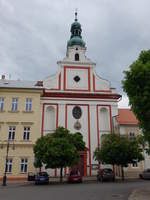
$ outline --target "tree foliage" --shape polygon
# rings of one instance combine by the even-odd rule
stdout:
[[[46,168],[60,168],[60,177],[62,181],[62,171],[64,167],[72,166],[78,163],[79,157],[78,151],[84,150],[85,148],[85,143],[81,134],[79,133],[71,134],[68,129],[66,129],[62,127],[58,127],[54,133],[45,135],[37,140],[35,145],[34,147],[34,151],[36,159],[39,162],[35,163],[35,167],[41,167],[37,164],[44,164]]]
[[[137,141],[138,140],[128,140],[128,138],[126,137],[121,137],[120,135],[114,134],[108,134],[104,139],[101,148],[97,148],[94,153],[95,160],[101,161],[107,164],[122,166],[121,167],[123,171],[123,167],[126,167],[129,163],[133,163],[133,159],[134,160],[138,159],[138,161],[142,160],[143,158],[140,146]],[[124,174],[122,170],[122,177],[124,180]]]
[[[142,51],[139,56],[137,60],[130,65],[129,70],[128,70],[124,72],[125,76],[123,82],[122,80],[124,90],[127,94],[129,98],[129,103],[138,120],[139,120],[140,126],[142,128],[145,138],[148,142],[150,145],[150,122],[149,124],[150,118],[150,50],[146,51]]]

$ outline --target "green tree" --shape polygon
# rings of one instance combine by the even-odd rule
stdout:
[[[126,92],[129,98],[129,103],[138,120],[139,120],[140,126],[142,128],[145,138],[148,142],[150,148],[150,122],[149,124],[150,118],[150,50],[146,50],[148,51],[142,51],[139,56],[137,60],[130,65],[129,70],[125,71],[124,72],[125,76],[123,81],[122,82],[124,91]]]
[[[133,162],[133,160],[138,159],[138,161],[144,160],[143,159],[142,153],[138,143],[137,140],[128,140],[128,138],[126,137],[121,137],[120,135],[114,134],[108,134],[104,139],[101,148],[97,148],[94,153],[94,156],[95,160],[105,162],[103,163],[114,165],[121,166],[122,174],[122,180],[124,180],[124,172],[123,167],[126,167],[128,164]]]
[[[58,127],[54,133],[50,134],[48,134],[38,139],[34,147],[35,158],[45,165],[46,168],[60,168],[60,181],[62,181],[62,178],[63,168],[66,167],[72,166],[78,163],[79,159],[79,156],[78,151],[80,150],[84,150],[85,148],[85,143],[84,143],[82,135],[79,133],[71,134],[68,129],[66,129],[62,127]],[[77,143],[74,142],[76,141]]]

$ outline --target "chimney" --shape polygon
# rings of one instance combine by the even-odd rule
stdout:
[[[5,75],[2,75],[1,79],[4,80],[5,80]]]
[[[43,84],[43,81],[36,81],[38,82],[34,85],[37,86],[41,86],[42,88]]]

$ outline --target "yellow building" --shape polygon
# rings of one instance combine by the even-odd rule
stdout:
[[[7,166],[7,177],[12,179],[16,177],[18,178],[22,178],[26,177],[28,172],[32,171],[32,172],[36,171],[33,165],[34,159],[33,146],[38,137],[40,137],[40,96],[42,95],[43,91],[42,87],[34,81],[22,81],[18,80],[16,81],[10,80],[6,80],[4,75],[0,81],[0,179],[3,175],[5,170],[5,165],[7,152],[8,142],[9,140],[9,147],[8,158],[6,168]]]

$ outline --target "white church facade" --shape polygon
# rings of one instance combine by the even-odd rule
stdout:
[[[115,88],[112,88],[109,81],[106,80],[97,75],[95,71],[96,64],[86,57],[86,47],[85,43],[82,38],[81,33],[82,31],[81,26],[77,19],[77,13],[75,13],[75,20],[71,26],[71,35],[70,39],[67,44],[67,49],[66,56],[63,60],[58,62],[59,68],[58,72],[54,75],[50,76],[43,80],[44,93],[41,99],[41,134],[44,135],[53,132],[58,126],[62,126],[70,130],[72,133],[79,132],[83,135],[83,138],[86,143],[87,150],[82,156],[83,176],[89,175],[90,176],[96,173],[94,169],[97,163],[93,158],[93,152],[95,151],[96,147],[101,145],[102,136],[111,132],[113,128],[113,116],[116,116],[118,113],[118,102],[121,96],[116,92]],[[49,174],[57,176],[57,170],[51,170]],[[64,169],[64,175],[66,174],[68,169]]]

